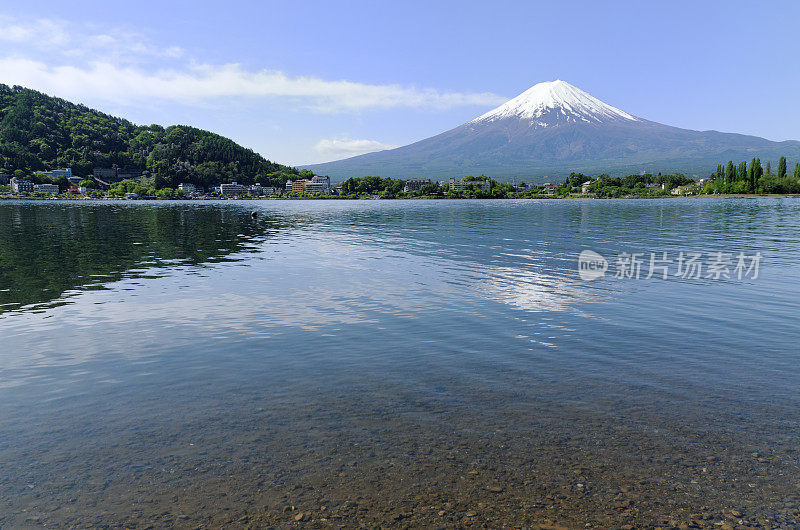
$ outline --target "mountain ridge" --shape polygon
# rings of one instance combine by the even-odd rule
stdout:
[[[395,149],[376,152],[327,163],[299,166],[337,178],[364,175],[378,175],[386,177],[455,177],[470,174],[484,174],[504,179],[559,177],[578,171],[591,173],[602,172],[618,175],[642,172],[680,172],[696,175],[707,175],[719,162],[745,160],[758,156],[767,161],[782,156],[800,158],[800,141],[775,142],[754,136],[714,131],[698,131],[666,125],[635,116],[603,102],[566,82],[558,80],[538,84],[500,106],[470,121],[442,133]]]

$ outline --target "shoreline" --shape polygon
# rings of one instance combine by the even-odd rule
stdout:
[[[575,196],[558,197],[554,196],[532,197],[498,197],[486,198],[464,197],[396,197],[390,198],[370,196],[356,197],[243,197],[175,198],[146,198],[128,199],[121,197],[65,197],[61,196],[45,197],[33,197],[1,196],[0,200],[41,201],[89,201],[144,202],[158,201],[165,202],[182,202],[235,201],[307,201],[311,200],[328,201],[365,201],[372,200],[389,201],[422,200],[454,201],[465,200],[495,201],[518,200],[582,200],[586,199],[606,201],[611,200],[625,200],[646,199],[650,200],[667,199],[735,199],[782,198],[800,198],[800,194],[720,194],[714,195],[700,194],[698,195],[675,195],[654,197],[650,196],[605,197]]]

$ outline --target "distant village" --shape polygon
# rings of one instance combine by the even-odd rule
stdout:
[[[63,191],[56,183],[41,183],[37,184],[30,180],[11,176],[0,171],[0,185],[9,185],[11,194],[20,196],[35,195],[105,195],[115,183],[140,178],[143,173],[139,170],[128,170],[113,168],[95,168],[91,180],[98,186],[94,187],[80,186],[85,179],[72,174],[71,168],[37,172],[37,176],[57,180],[63,178],[71,185]],[[236,182],[224,183],[205,189],[190,183],[180,183],[178,188],[186,198],[247,197],[294,196],[329,195],[334,196],[342,194],[342,184],[332,184],[329,176],[314,176],[304,179],[288,180],[283,188],[257,184],[245,185]],[[476,190],[489,193],[491,184],[489,180],[459,180],[451,178],[447,181],[438,182],[439,185],[447,185],[449,189],[456,191]],[[412,178],[404,181],[403,193],[421,192],[423,186],[436,182],[426,178]],[[553,195],[556,188],[554,184],[547,183],[536,187],[543,195]],[[123,198],[131,199],[146,198],[133,193],[126,193]],[[529,191],[533,188],[523,184],[518,191]]]
[[[219,184],[206,189],[191,183],[180,183],[172,196],[150,195],[128,192],[121,193],[115,184],[134,181],[143,177],[141,169],[95,168],[90,179],[72,175],[71,167],[35,173],[38,180],[60,181],[69,183],[66,188],[54,183],[40,183],[10,175],[0,170],[0,186],[8,186],[11,197],[116,198],[132,199],[179,198],[206,199],[223,198],[321,198],[353,195],[353,193],[343,193],[343,183],[333,184],[328,176],[317,176],[287,181],[284,187],[265,186],[260,184],[244,185],[236,182]],[[537,185],[498,183],[484,176],[436,181],[426,178],[414,178],[392,181],[402,188],[403,195],[407,197],[426,195],[426,190],[433,189],[446,192],[450,196],[486,196],[493,190],[492,186],[502,186],[509,197],[594,196],[591,187],[602,180],[603,176],[593,180],[589,177],[577,187],[564,188],[568,185],[547,183]],[[700,194],[708,178],[680,186],[668,187],[663,183],[643,183],[641,191],[655,196]],[[359,195],[379,195],[376,193],[363,193]]]

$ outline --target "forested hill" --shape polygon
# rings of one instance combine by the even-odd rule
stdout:
[[[205,187],[222,182],[236,181],[243,184],[258,182],[280,185],[297,173],[296,169],[269,161],[257,153],[219,135],[193,127],[178,125],[164,128],[158,125],[138,126],[126,120],[32,90],[17,86],[11,87],[0,83],[0,167],[10,174],[19,169],[28,174],[51,169],[72,168],[73,174],[83,177],[91,175],[95,167],[135,169],[145,170],[144,174],[157,188],[174,187],[181,182],[191,182]]]

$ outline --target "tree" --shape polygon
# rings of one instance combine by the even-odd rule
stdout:
[[[800,180],[800,163],[796,163],[795,169],[794,172],[794,178]]]
[[[771,175],[772,177],[771,162],[772,161],[767,161],[765,171],[766,176],[770,177]]]
[[[759,180],[763,175],[763,167],[762,169],[760,158],[754,158],[751,168],[749,189],[752,194],[756,191],[756,187]]]
[[[271,179],[277,172],[278,176],[269,183],[283,187],[288,174],[293,181],[299,173],[297,169],[272,162],[222,136],[188,126],[137,126],[128,121],[28,89],[0,84],[0,166],[10,171],[20,170],[28,174],[49,169],[71,168],[73,175],[86,179],[96,167],[142,170],[141,184],[147,187],[173,187],[184,180],[205,187],[222,182],[238,181],[243,184],[252,184],[257,175]]]
[[[748,177],[747,163],[743,160],[738,166],[737,170],[736,179],[738,181],[747,181]]]
[[[778,178],[785,178],[787,170],[785,157],[781,156],[779,160],[778,168],[778,172],[777,174]]]
[[[725,174],[725,183],[732,183],[735,179],[735,171],[736,173],[735,167],[732,161],[729,161],[726,167]]]

